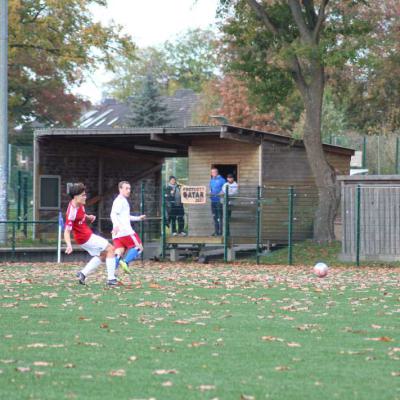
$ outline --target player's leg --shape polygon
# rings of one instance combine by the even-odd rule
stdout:
[[[143,246],[141,241],[139,237],[135,232],[134,234],[130,236],[131,245],[129,247],[124,258],[125,263],[128,264],[138,258],[143,250]]]
[[[93,256],[90,260],[81,271],[80,271],[75,275],[78,277],[79,283],[84,285],[85,283],[86,278],[96,270],[103,262],[98,256]]]
[[[115,262],[115,251],[114,247],[110,244],[108,242],[108,245],[104,251],[106,257],[107,279],[107,285],[112,286],[114,286],[118,284],[115,274],[116,267]]]
[[[93,256],[98,256],[100,259],[105,257],[106,266],[107,272],[107,284],[113,285],[118,283],[115,276],[115,261],[114,248],[107,240],[102,237],[98,235],[92,234],[89,240],[85,243],[80,246]]]
[[[127,252],[127,250],[133,246],[133,242],[129,236],[124,237],[115,238],[114,241],[114,246],[116,249],[116,265],[118,269],[119,265],[123,271],[128,274],[132,273],[131,272],[128,266],[123,257]]]

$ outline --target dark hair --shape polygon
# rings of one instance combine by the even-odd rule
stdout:
[[[74,183],[69,189],[69,193],[68,193],[72,200],[75,196],[82,194],[84,191],[85,193],[86,188],[84,184],[80,182],[81,183]]]
[[[234,175],[230,173],[228,175],[227,173],[227,178],[234,178]]]
[[[176,181],[176,177],[172,175],[169,177],[169,182],[171,179],[175,179]]]
[[[127,181],[121,181],[120,183],[119,181],[118,188],[121,189],[122,189],[123,185],[125,184],[129,185],[131,184]]]

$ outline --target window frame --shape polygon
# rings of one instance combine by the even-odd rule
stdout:
[[[39,209],[42,210],[59,210],[61,205],[61,176],[59,175],[48,175],[44,174],[46,175],[39,175]],[[58,193],[57,206],[55,207],[47,206],[43,206],[42,203],[42,190],[41,192],[42,186],[42,178],[56,178],[58,182]]]

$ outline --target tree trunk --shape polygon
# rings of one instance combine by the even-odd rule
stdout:
[[[310,84],[303,96],[306,113],[306,118],[304,130],[304,143],[310,167],[314,176],[316,185],[318,190],[318,207],[315,215],[313,236],[315,241],[320,242],[329,242],[334,240],[334,223],[340,199],[339,188],[336,178],[336,174],[334,170],[327,161],[323,150],[321,132],[321,126],[322,106],[324,87],[324,72],[323,67],[319,67],[314,75],[315,79]]]

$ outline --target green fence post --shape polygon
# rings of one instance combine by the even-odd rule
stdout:
[[[290,186],[288,196],[288,264],[291,265],[293,264],[293,248],[292,244],[293,228],[293,206],[294,190],[293,186]]]
[[[27,236],[27,222],[26,222],[28,219],[28,179],[25,175],[25,177],[23,177],[23,218],[24,222],[23,227],[23,232],[26,239]]]
[[[398,174],[399,174],[399,158],[400,146],[400,142],[399,137],[396,137],[396,155],[395,160],[396,164],[395,167],[395,173]]]
[[[17,173],[17,217],[17,221],[20,221],[21,216],[21,212],[22,190],[22,173],[23,172],[19,171]],[[17,228],[20,229],[20,223],[18,222]]]
[[[161,214],[161,259],[163,260],[165,259],[166,251],[166,223],[165,219],[166,213],[165,187],[163,184],[161,192],[162,193]]]
[[[356,199],[356,265],[360,267],[360,255],[361,233],[361,186],[357,184]]]
[[[367,143],[367,137],[365,136],[363,137],[363,141],[362,158],[362,168],[365,169],[366,167],[366,159],[367,153],[366,155]]]
[[[259,264],[260,260],[260,252],[261,232],[261,188],[259,185],[257,188],[257,199],[256,220],[256,263]]]
[[[141,215],[144,215],[145,209],[145,184],[142,180],[141,185],[141,190],[140,207],[140,211]],[[143,246],[145,242],[144,233],[144,222],[142,219],[140,222],[140,236]],[[144,260],[144,251],[142,251],[141,256],[142,264]]]
[[[229,187],[227,184],[225,187],[223,206],[223,220],[224,224],[223,228],[224,240],[224,262],[228,262],[228,245],[230,232],[229,231],[229,209],[228,211],[229,203]]]
[[[12,259],[15,260],[16,252],[16,224],[13,220],[13,222],[11,222],[12,226]],[[7,224],[6,225],[7,227]]]

